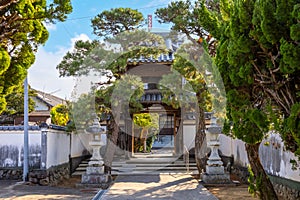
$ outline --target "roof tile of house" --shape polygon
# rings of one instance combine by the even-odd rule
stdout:
[[[48,106],[53,107],[59,104],[65,104],[66,102],[65,100],[59,97],[55,96],[51,94],[36,90],[37,96],[37,98],[41,100],[47,104]]]

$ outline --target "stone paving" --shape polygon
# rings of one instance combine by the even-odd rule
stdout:
[[[214,200],[218,199],[213,195],[205,188],[189,175],[163,174],[156,175],[144,175],[118,176],[113,185],[102,195],[101,200],[132,200],[136,199],[149,200]]]
[[[55,200],[59,199],[68,200],[90,200],[94,197],[97,192],[96,190],[80,190],[76,188],[72,188],[52,187],[48,186],[28,185],[22,182],[1,180],[0,183],[0,200]]]
[[[130,175],[118,176],[115,180],[113,185],[107,190],[103,190],[103,195],[96,199],[106,200],[110,199],[115,200],[133,200],[135,199],[150,200],[214,200],[218,199],[213,195],[195,179],[189,175],[179,174],[158,174],[156,175]],[[83,189],[72,187],[56,187],[32,185],[28,185],[21,182],[0,180],[0,200],[53,200],[57,199],[72,200],[90,200],[97,195],[97,189]]]

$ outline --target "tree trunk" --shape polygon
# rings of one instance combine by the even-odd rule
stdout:
[[[125,117],[125,128],[126,140],[125,157],[127,159],[129,159],[131,157],[132,149],[132,122],[131,118],[126,117],[126,116],[125,114],[126,119]]]
[[[116,148],[117,144],[118,136],[119,132],[119,128],[116,122],[112,119],[109,123],[108,128],[109,132],[107,136],[107,143],[105,155],[104,160],[104,171],[106,174],[110,174],[111,172],[112,163]]]
[[[140,134],[140,140],[143,145],[143,152],[146,153],[147,152],[146,147],[147,146],[146,143],[147,137],[146,139],[147,135],[147,128],[143,127]]]
[[[198,114],[196,117],[196,126],[195,145],[195,157],[198,171],[199,171],[200,174],[205,169],[206,145],[206,141],[205,124],[204,109],[200,106],[203,105],[203,101],[200,93],[197,92],[196,94],[198,103]]]
[[[246,149],[248,157],[249,162],[250,162],[251,169],[253,172],[255,180],[256,179],[260,177],[261,179],[261,185],[257,188],[259,192],[260,199],[265,200],[276,200],[278,199],[272,184],[261,163],[259,156],[259,149],[260,143],[252,145],[253,144],[245,144]]]
[[[147,141],[148,133],[148,129],[145,129],[144,132],[143,137],[144,135],[143,140],[143,150],[145,154],[147,151]]]

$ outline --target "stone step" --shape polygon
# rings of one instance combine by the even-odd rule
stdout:
[[[75,169],[77,170],[75,171],[86,171],[86,167],[79,167]]]
[[[176,163],[172,164],[168,163],[160,163],[162,164],[158,163],[123,163],[125,164],[118,165],[112,164],[112,167],[125,167],[126,165],[130,166],[141,167],[171,167],[169,166],[178,167],[184,167],[187,165],[184,163]],[[187,166],[193,167],[195,166],[196,168],[196,163],[191,163]]]
[[[126,171],[128,172],[122,171],[118,171],[112,170],[111,174],[114,175],[136,175],[153,174],[198,174],[198,170],[188,170],[190,171],[184,170],[179,171],[162,170],[152,171],[154,170],[148,171]],[[86,172],[74,172],[72,175],[73,177],[76,176],[81,176]]]
[[[185,174],[187,173],[198,174],[196,165],[195,160],[191,158],[189,161],[189,171],[187,171],[186,163],[182,159],[178,159],[178,157],[171,156],[167,156],[161,157],[154,156],[150,158],[148,157],[134,157],[129,160],[121,160],[113,161],[112,166],[112,174],[156,174]],[[75,171],[71,176],[80,176],[86,172],[86,168],[88,165],[89,160],[83,160],[79,165]]]
[[[145,158],[140,158],[138,159],[131,159],[126,161],[126,163],[173,163],[177,161],[178,162],[176,158],[153,158],[149,159]]]
[[[188,169],[185,167],[135,167],[131,168],[127,167],[119,167],[117,168],[112,168],[112,170],[119,171],[156,171],[165,170],[174,171],[178,170],[181,171],[185,171]],[[197,167],[190,167],[189,170],[197,170]]]
[[[146,166],[148,165],[143,166],[133,165],[125,165],[117,167],[113,166],[112,169],[112,171],[119,172],[146,172],[157,171],[174,172],[186,172],[187,170],[186,166],[175,166],[171,165],[167,166],[159,165]],[[77,170],[71,175],[80,175],[86,172],[86,168],[77,168]],[[197,168],[194,164],[194,166],[189,166],[189,171],[197,170]]]
[[[136,171],[128,172],[112,171],[111,174],[114,175],[129,175],[127,176],[134,175],[138,175],[153,174],[153,175],[160,174],[175,174],[173,175],[178,174],[198,174],[198,171],[197,170],[191,171],[192,170],[188,171],[174,171],[166,170],[163,170],[159,171]]]
[[[114,164],[114,162],[112,166],[113,168],[124,167],[140,168],[145,167],[152,168],[150,167],[159,168],[164,168],[177,167],[181,167],[185,168],[186,166],[186,164],[184,163],[172,163],[174,164],[168,163],[134,163],[129,163],[131,164],[124,163]],[[79,165],[80,166],[76,168],[76,171],[84,171],[88,165],[83,165],[85,166]],[[189,165],[190,169],[192,167],[196,167],[196,163],[190,163]]]
[[[71,177],[72,175],[72,177],[76,176],[80,176],[86,172],[84,171],[74,171],[76,172],[72,173]]]

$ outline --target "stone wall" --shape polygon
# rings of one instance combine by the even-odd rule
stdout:
[[[34,170],[29,173],[29,181],[34,184],[38,184],[44,186],[51,185],[49,186],[54,186],[58,184],[60,182],[65,179],[69,179],[70,177],[70,167],[69,163],[68,163],[57,166],[54,166],[46,170]]]
[[[271,180],[274,186],[274,188],[278,196],[283,200],[291,200],[300,199],[300,183],[292,180],[278,177],[274,176],[270,176],[270,180]]]
[[[21,168],[0,168],[0,180],[22,180],[23,174],[23,169]]]
[[[45,186],[46,185],[54,186],[58,184],[60,182],[65,179],[69,179],[70,177],[70,166],[69,162],[58,166],[54,166],[46,170],[38,169],[36,169],[30,170],[29,175],[29,181],[33,184],[37,184]],[[0,180],[20,180],[20,182],[23,178],[23,169],[21,168],[0,168]]]
[[[295,189],[293,189],[285,185],[279,184],[273,184],[274,186],[274,188],[277,194],[280,198],[282,200],[292,200],[299,199],[300,197],[300,191]]]

